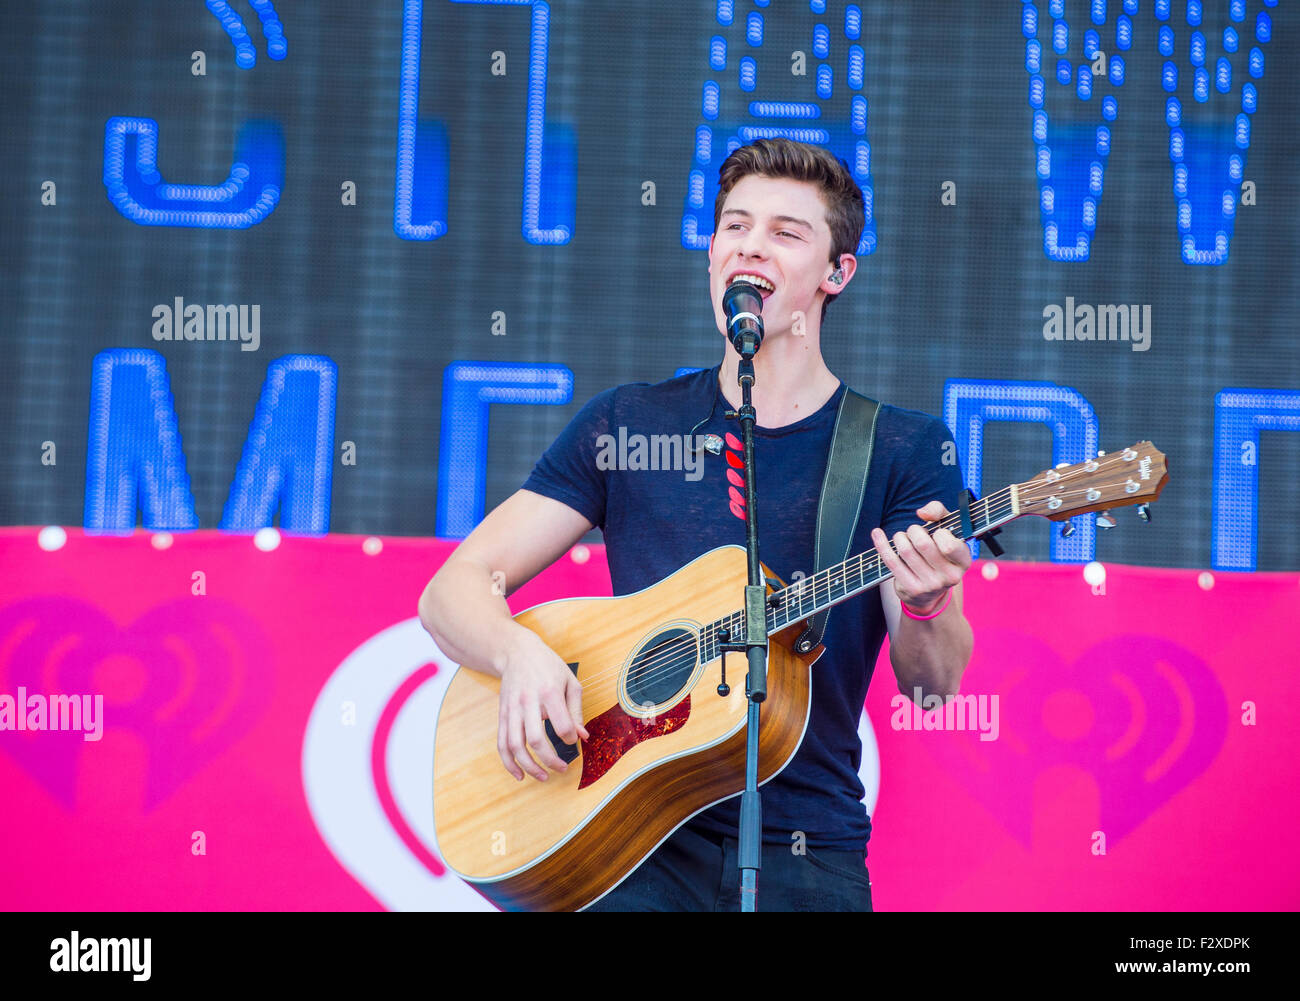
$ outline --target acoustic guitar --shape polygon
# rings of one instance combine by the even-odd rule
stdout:
[[[728,657],[730,686],[723,686],[721,645],[742,640],[745,633],[740,603],[747,580],[745,548],[729,544],[706,553],[650,588],[618,597],[560,599],[533,606],[513,618],[536,633],[567,663],[582,685],[582,719],[591,739],[567,746],[547,722],[547,734],[569,770],[519,782],[507,773],[497,752],[499,679],[460,666],[445,691],[436,722],[433,774],[434,826],[438,853],[453,872],[505,910],[578,910],[596,901],[630,874],[674,830],[701,811],[744,790],[747,702],[743,687],[744,655]],[[808,617],[881,584],[892,575],[875,548],[785,587],[767,568],[768,691],[760,724],[759,782],[767,782],[787,765],[799,748],[810,715],[811,668],[825,647],[799,652],[793,647]],[[1121,452],[1047,470],[970,504],[967,526],[957,512],[925,527],[932,535],[940,526],[969,541],[1023,515],[1039,515],[1058,521],[1087,512],[1156,500],[1168,479],[1165,456],[1144,440]]]

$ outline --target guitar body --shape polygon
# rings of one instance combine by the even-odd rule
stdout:
[[[506,772],[498,752],[499,679],[462,667],[452,677],[439,710],[434,751],[434,822],[438,851],[448,867],[505,910],[578,910],[592,903],[631,873],[663,840],[694,814],[743,790],[746,737],[745,656],[739,652],[726,655],[728,696],[719,696],[721,656],[703,661],[698,640],[701,627],[739,610],[747,578],[744,548],[728,546],[709,551],[651,588],[620,597],[564,599],[541,604],[516,615],[514,620],[536,632],[572,668],[583,687],[583,721],[592,739],[567,750],[577,755],[565,772],[550,772],[545,783],[528,776],[518,782]],[[792,646],[803,626],[797,623],[769,637],[768,695],[761,712],[759,782],[766,782],[788,764],[802,740],[810,708],[810,668],[824,648],[797,655]]]

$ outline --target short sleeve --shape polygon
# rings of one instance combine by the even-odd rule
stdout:
[[[607,471],[596,464],[600,437],[609,433],[616,389],[612,388],[596,395],[584,405],[538,461],[522,488],[559,501],[571,507],[599,528],[604,528],[607,493]]]
[[[930,417],[922,428],[911,454],[898,467],[895,481],[887,491],[881,526],[890,539],[897,532],[905,532],[910,525],[922,523],[915,511],[933,500],[940,500],[951,513],[958,509],[959,498],[964,486],[952,436],[946,425],[939,419]]]

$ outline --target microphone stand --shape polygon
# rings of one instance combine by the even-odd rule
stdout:
[[[735,345],[739,355],[738,380],[742,395],[742,405],[738,411],[725,410],[724,417],[741,421],[744,465],[748,583],[744,591],[745,634],[741,643],[720,643],[725,668],[725,651],[745,651],[748,662],[746,693],[748,701],[746,767],[746,785],[741,797],[738,860],[741,875],[740,900],[742,912],[755,912],[757,873],[761,866],[762,813],[760,795],[757,788],[760,705],[767,695],[767,651],[766,584],[759,561],[753,447],[753,430],[756,414],[751,402],[751,389],[755,379],[752,359],[761,342],[761,336],[747,330],[737,334]]]

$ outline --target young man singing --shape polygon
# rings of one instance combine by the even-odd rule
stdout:
[[[741,404],[736,351],[725,337],[719,366],[652,385],[639,382],[606,390],[590,399],[537,464],[522,488],[487,516],[432,579],[420,601],[420,619],[448,658],[501,679],[498,747],[504,768],[521,781],[545,781],[549,771],[567,770],[544,733],[546,719],[566,743],[588,738],[581,712],[581,687],[562,659],[535,634],[514,622],[491,574],[503,570],[510,594],[565,553],[596,525],[603,529],[614,595],[646,589],[710,549],[745,542],[744,498],[726,455],[704,455],[703,475],[693,478],[671,470],[614,467],[599,455],[601,436],[627,434],[689,436],[737,434],[740,426],[722,415]],[[956,508],[962,484],[958,466],[943,462],[949,432],[940,420],[919,412],[881,405],[866,492],[849,553],[878,548],[893,576],[878,588],[834,606],[823,639],[825,651],[814,666],[809,724],[798,752],[783,771],[762,787],[764,842],[757,897],[759,910],[871,910],[871,888],[864,859],[872,825],[861,801],[859,716],[885,631],[900,692],[955,695],[972,649],[972,631],[962,612],[961,579],[971,560],[967,546],[944,528],[930,536],[919,523],[937,521]],[[740,275],[762,288],[765,338],[754,361],[755,463],[761,559],[787,582],[814,573],[816,514],[837,411],[846,387],[827,367],[819,346],[826,306],[852,281],[864,218],[862,192],[843,163],[822,148],[772,138],[735,149],[721,167],[709,257],[710,291],[717,329],[724,333],[723,292]],[[589,910],[739,910],[737,835],[740,797],[733,797],[694,816]]]

